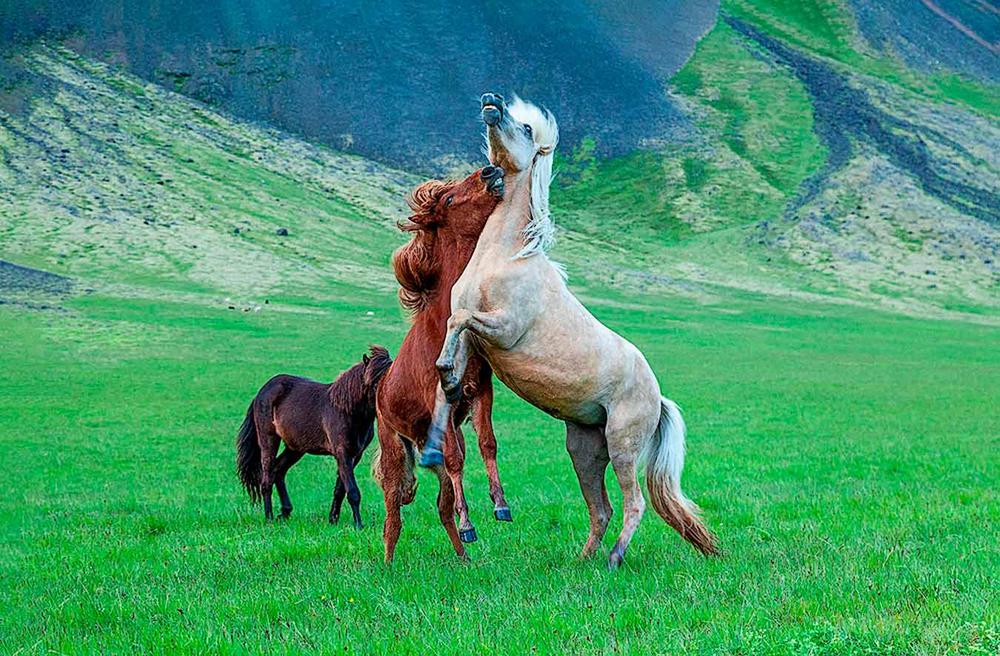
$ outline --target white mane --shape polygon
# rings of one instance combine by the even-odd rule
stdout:
[[[549,193],[552,177],[554,151],[558,142],[558,127],[554,116],[548,110],[544,110],[515,96],[508,107],[511,116],[516,122],[531,125],[533,139],[540,152],[532,166],[531,181],[530,220],[522,231],[525,241],[524,247],[516,254],[514,258],[523,258],[539,253],[546,253],[554,241],[555,227],[550,217],[549,202]]]

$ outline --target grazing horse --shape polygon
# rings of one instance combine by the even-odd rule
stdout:
[[[604,483],[607,464],[611,463],[623,495],[623,528],[608,558],[611,568],[619,565],[646,508],[637,477],[641,454],[647,457],[646,482],[654,509],[676,530],[704,554],[717,554],[714,538],[699,519],[696,506],[683,495],[680,484],[684,453],[685,426],[677,405],[660,394],[658,382],[646,360],[636,347],[598,321],[568,290],[562,270],[545,255],[554,231],[548,205],[553,152],[559,135],[554,116],[518,99],[509,105],[497,94],[482,96],[482,117],[487,126],[487,145],[490,162],[505,168],[505,197],[488,220],[469,263],[452,290],[447,333],[437,365],[445,398],[436,410],[426,450],[431,453],[440,442],[450,404],[458,395],[469,356],[474,352],[484,355],[500,380],[527,401],[567,423],[566,442],[590,515],[590,533],[580,555],[585,558],[597,552],[613,512]]]
[[[360,493],[353,471],[373,437],[376,387],[392,362],[386,349],[380,346],[370,346],[370,355],[364,355],[361,362],[344,372],[330,385],[290,375],[276,375],[262,387],[251,403],[237,437],[237,470],[243,485],[253,501],[263,500],[266,520],[272,520],[272,485],[276,486],[281,502],[281,518],[287,518],[293,509],[285,484],[286,472],[306,454],[333,456],[337,460],[338,473],[329,518],[330,523],[338,522],[345,493],[351,506],[355,528],[361,529]],[[276,456],[281,441],[285,444],[284,452]]]
[[[402,304],[413,313],[413,323],[377,392],[378,433],[380,448],[378,467],[373,461],[373,471],[383,490],[386,509],[384,536],[386,562],[391,562],[401,530],[401,506],[413,501],[416,483],[413,471],[415,450],[422,447],[432,418],[440,383],[434,364],[444,339],[447,319],[451,311],[450,290],[473,253],[479,234],[503,193],[503,170],[491,165],[457,182],[430,181],[415,189],[407,200],[414,214],[400,228],[413,234],[412,240],[393,255],[394,272],[401,287],[399,295]],[[475,540],[475,530],[469,518],[462,482],[464,459],[464,439],[460,426],[469,411],[489,478],[489,488],[496,519],[510,522],[511,518],[496,465],[496,442],[491,419],[493,396],[492,371],[483,359],[472,356],[454,398],[456,402],[444,421],[444,466],[434,467],[440,481],[438,504],[440,518],[459,557],[466,557],[463,543]],[[459,532],[453,515],[459,514]]]

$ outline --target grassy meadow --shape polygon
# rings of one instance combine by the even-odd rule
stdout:
[[[5,460],[0,508],[0,654],[95,653],[315,653],[1000,654],[1000,343],[996,228],[933,197],[871,141],[855,140],[851,157],[807,206],[795,201],[831,157],[815,95],[793,71],[720,19],[665,90],[686,114],[684,135],[614,159],[604,159],[594,138],[560,146],[552,205],[560,233],[554,257],[567,265],[571,287],[601,320],[641,347],[667,395],[682,405],[689,430],[684,486],[721,542],[723,558],[703,559],[649,509],[619,572],[608,572],[605,557],[577,561],[589,521],[558,423],[499,386],[495,410],[500,470],[515,522],[497,523],[470,427],[466,487],[478,535],[469,564],[457,561],[437,518],[435,478],[422,470],[392,568],[382,564],[382,498],[368,471],[374,444],[359,469],[364,530],[326,523],[336,471],[332,459],[306,457],[287,477],[294,508],[290,521],[267,524],[238,485],[234,436],[258,387],[280,371],[330,381],[376,342],[396,352],[409,323],[396,300],[389,255],[405,239],[394,223],[407,215],[402,197],[424,176],[332,150],[220,112],[50,42],[24,51],[10,61],[30,83],[0,83],[25,110],[0,109],[0,444]],[[924,75],[864,48],[845,3],[723,0],[722,11],[826,62],[844,80],[871,91],[890,126],[909,125],[945,175],[997,189],[995,89],[944,74]],[[619,532],[620,496],[609,473],[614,515],[605,548]]]
[[[685,489],[701,506],[726,551],[721,559],[702,559],[651,512],[647,514],[621,571],[607,572],[603,557],[587,563],[574,559],[587,533],[587,516],[564,445],[561,425],[502,390],[496,408],[501,470],[516,522],[494,523],[480,460],[469,458],[467,486],[480,537],[469,565],[456,561],[435,515],[433,478],[423,471],[417,500],[404,511],[404,531],[394,567],[381,564],[381,495],[366,470],[361,478],[364,531],[326,524],[335,473],[332,461],[309,456],[288,475],[295,510],[290,521],[268,525],[245,497],[234,474],[234,433],[257,386],[278,370],[328,379],[357,359],[370,340],[396,349],[407,324],[392,295],[344,287],[341,300],[306,307],[273,297],[260,313],[87,294],[69,299],[60,311],[0,306],[5,345],[0,354],[0,444],[5,452],[7,492],[0,499],[0,651],[7,653],[80,652],[437,652],[849,654],[866,653],[996,653],[1000,646],[1000,604],[996,594],[1000,419],[997,412],[1000,348],[995,327],[904,318],[843,305],[800,304],[746,295],[712,305],[658,296],[587,298],[600,318],[637,343],[648,356],[666,393],[683,405],[690,429]]]

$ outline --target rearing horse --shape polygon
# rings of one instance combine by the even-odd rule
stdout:
[[[392,259],[403,305],[413,313],[413,323],[396,357],[377,390],[377,412],[380,453],[372,466],[383,490],[386,512],[383,536],[386,562],[392,561],[402,525],[401,506],[413,501],[416,483],[412,470],[415,450],[422,447],[431,422],[440,386],[434,363],[443,342],[450,309],[450,290],[470,257],[483,226],[503,194],[503,171],[497,166],[488,166],[457,182],[430,181],[416,188],[408,199],[413,215],[399,227],[413,235],[411,242],[397,250]],[[470,412],[489,479],[489,488],[496,520],[511,521],[511,515],[499,477],[496,458],[496,442],[491,418],[493,397],[492,371],[482,358],[473,358],[464,377],[451,415],[448,419],[443,466],[436,469],[440,482],[438,504],[439,516],[459,557],[467,555],[462,543],[476,540],[463,489],[464,442],[460,424]],[[459,525],[456,531],[454,513],[458,513]]]
[[[452,289],[448,330],[437,365],[445,398],[438,404],[425,455],[431,455],[447,426],[448,404],[458,398],[463,372],[473,350],[484,355],[499,379],[524,399],[567,424],[566,442],[590,515],[590,534],[580,556],[589,557],[597,551],[613,513],[603,479],[609,460],[623,493],[623,528],[608,558],[611,568],[619,565],[646,508],[637,475],[641,454],[647,457],[646,482],[654,509],[682,536],[704,554],[717,554],[715,539],[699,519],[696,506],[681,493],[680,481],[684,455],[685,426],[677,405],[661,395],[657,379],[639,349],[598,321],[569,291],[561,271],[545,254],[554,234],[548,204],[553,152],[559,136],[554,116],[516,98],[509,106],[500,95],[486,93],[482,98],[482,118],[486,124],[489,160],[505,170],[505,196],[488,220],[469,263]]]

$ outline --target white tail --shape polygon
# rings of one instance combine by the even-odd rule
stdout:
[[[662,396],[660,418],[656,429],[646,445],[646,483],[652,505],[659,515],[698,550],[707,555],[715,555],[719,553],[713,536],[699,519],[697,506],[683,495],[680,484],[684,461],[686,428],[680,410],[675,403]]]

